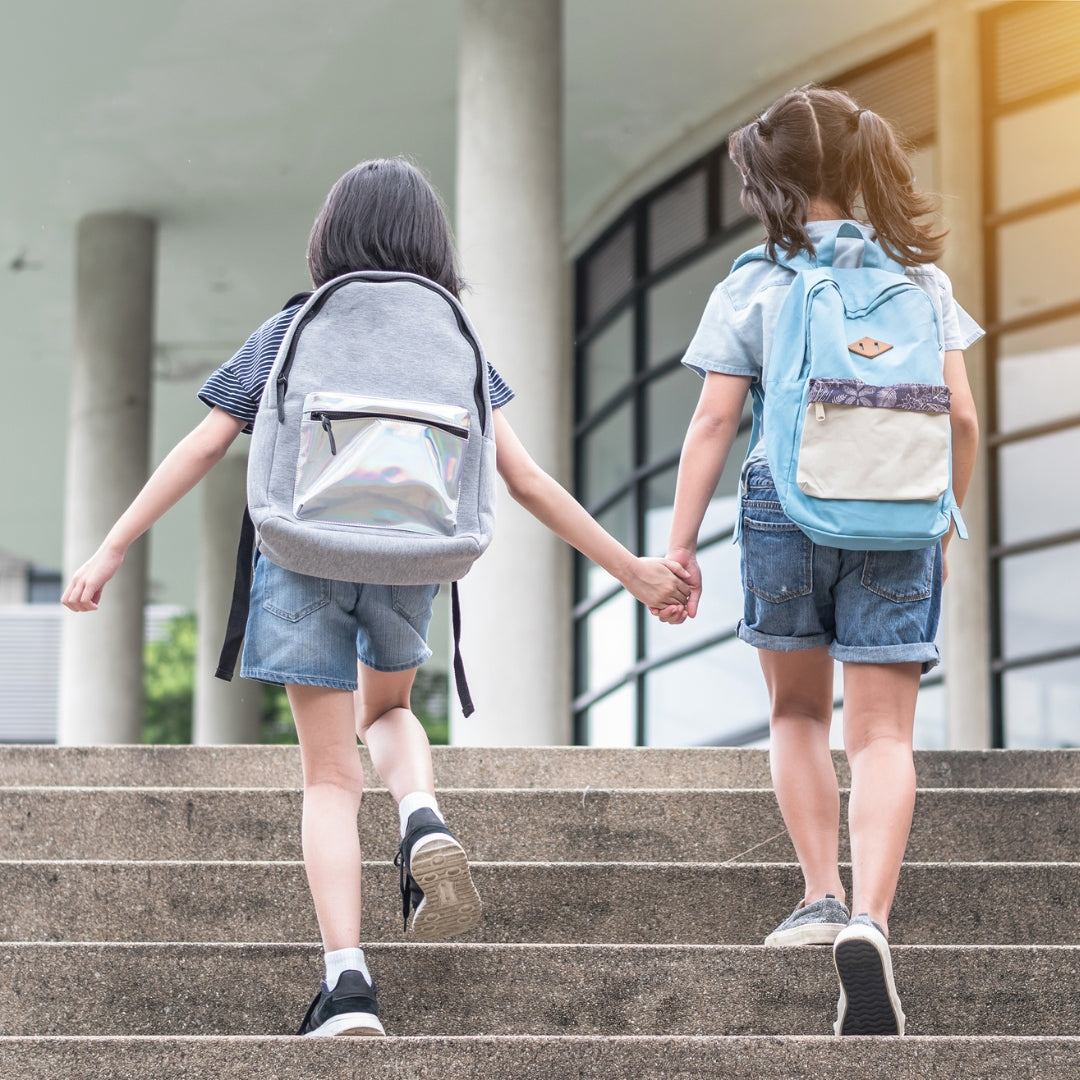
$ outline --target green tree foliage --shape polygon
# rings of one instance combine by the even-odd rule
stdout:
[[[191,742],[195,676],[196,623],[194,614],[184,614],[170,620],[161,639],[146,644],[144,661],[145,717],[142,742],[158,744],[183,744]],[[431,744],[444,744],[448,741],[447,680],[445,672],[422,668],[418,671],[412,694],[412,706],[427,731]],[[284,687],[264,685],[260,738],[263,743],[296,744],[296,734]]]
[[[196,627],[194,614],[184,614],[170,620],[162,637],[146,644],[144,654],[144,687],[145,701],[143,742],[154,744],[183,744],[191,742],[194,689],[194,671],[196,644]]]

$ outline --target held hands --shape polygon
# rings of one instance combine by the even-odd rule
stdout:
[[[675,625],[683,623],[687,618],[695,618],[702,587],[701,571],[694,552],[683,548],[670,549],[666,563],[673,562],[680,566],[683,572],[683,579],[680,587],[686,594],[685,604],[673,604],[650,606],[650,612],[658,617],[661,622]]]
[[[634,557],[631,562],[628,570],[621,580],[626,589],[653,612],[674,606],[682,610],[690,591],[686,570],[679,562],[668,558]]]
[[[61,598],[62,605],[77,613],[97,610],[104,587],[115,574],[122,563],[125,553],[102,545],[94,555],[76,571]]]

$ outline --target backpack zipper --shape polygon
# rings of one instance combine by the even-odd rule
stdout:
[[[385,412],[371,411],[326,411],[320,410],[309,413],[311,420],[320,422],[323,429],[327,434],[332,455],[336,455],[337,450],[332,428],[332,422],[359,419],[377,419],[392,420],[436,428],[462,439],[467,439],[470,433],[467,428],[435,420],[427,420],[408,415]]]

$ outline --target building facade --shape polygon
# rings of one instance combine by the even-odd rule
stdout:
[[[983,477],[973,490],[969,516],[987,530],[958,555],[966,571],[949,586],[945,636],[967,648],[944,648],[945,663],[923,682],[915,738],[923,746],[976,745],[1061,746],[1080,737],[1080,606],[1068,568],[1076,564],[1080,489],[1071,478],[1051,494],[1035,475],[1068,475],[1080,449],[1080,277],[1072,263],[1072,243],[1080,234],[1080,8],[1072,4],[1022,3],[1001,5],[943,5],[937,26],[850,69],[820,69],[812,81],[844,87],[862,104],[893,120],[912,146],[919,186],[944,193],[943,218],[954,232],[950,260],[960,301],[988,328],[986,343],[968,353],[969,372],[981,402]],[[575,480],[580,498],[607,528],[635,550],[661,553],[667,538],[681,438],[701,385],[679,362],[710,292],[738,253],[757,242],[761,231],[739,206],[740,181],[722,141],[635,199],[580,254],[575,263]],[[741,610],[737,548],[732,547],[739,471],[749,432],[748,414],[710,508],[699,554],[707,589],[695,624],[660,626],[599,570],[579,556],[575,572],[575,737],[579,742],[654,745],[706,742],[743,745],[768,736],[768,705],[761,679],[734,632]],[[959,664],[967,681],[984,684],[986,712],[968,695],[954,702],[952,720],[945,690]],[[942,157],[958,158],[956,140],[972,133],[977,157],[943,174]]]
[[[99,48],[83,48],[76,19],[58,38],[42,16],[41,50],[71,57],[72,77],[27,104],[31,114],[68,95],[66,111],[37,121],[49,134],[0,214],[0,241],[11,244],[11,286],[0,307],[21,349],[69,322],[74,350],[42,344],[24,373],[27,399],[69,384],[65,431],[36,452],[39,472],[63,471],[63,480],[26,482],[9,504],[5,545],[33,563],[56,565],[40,539],[62,534],[65,574],[81,563],[169,445],[201,415],[193,391],[261,317],[300,286],[294,259],[328,184],[359,157],[405,151],[447,192],[469,289],[465,302],[491,357],[520,396],[507,413],[531,453],[632,550],[657,555],[664,547],[680,444],[700,385],[679,363],[711,289],[758,233],[739,205],[739,181],[726,156],[726,136],[790,87],[813,81],[841,85],[898,125],[913,145],[920,185],[939,192],[951,240],[946,265],[959,300],[989,331],[967,358],[984,428],[980,467],[964,510],[973,539],[953,546],[942,640],[945,665],[925,682],[915,731],[919,746],[1061,745],[1076,742],[1080,682],[1080,604],[1072,568],[1080,543],[1080,492],[1071,474],[1080,436],[1080,278],[1070,254],[1080,223],[1080,5],[1042,0],[903,0],[887,5],[720,5],[702,0],[643,6],[616,0],[468,0],[431,7],[420,22],[404,6],[354,1],[282,34],[272,17],[284,0],[268,0],[254,21],[229,4],[211,16],[194,2],[132,14],[128,0],[107,0],[81,34],[103,33]],[[707,591],[696,621],[665,628],[501,494],[498,539],[463,584],[464,648],[478,709],[470,720],[451,717],[452,740],[465,743],[748,744],[766,737],[768,708],[754,652],[733,638],[740,609],[738,551],[730,542],[744,432],[712,502],[701,553]],[[59,737],[68,743],[129,741],[138,736],[143,612],[148,599],[199,608],[201,630],[196,739],[224,743],[252,738],[252,711],[241,690],[210,679],[232,563],[244,472],[241,452],[131,554],[100,613],[61,619]],[[55,234],[70,236],[71,297],[48,276]],[[433,663],[446,665],[447,613],[439,608]],[[263,56],[287,57],[288,80],[277,77]],[[33,440],[15,424],[11,452]],[[288,233],[289,265],[271,243]],[[56,522],[34,534],[33,512]],[[6,76],[17,87],[22,56]]]

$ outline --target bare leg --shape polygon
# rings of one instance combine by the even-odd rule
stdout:
[[[359,947],[361,911],[361,854],[356,824],[363,788],[363,773],[354,731],[353,696],[349,691],[302,685],[286,686],[300,743],[304,783],[302,834],[305,867],[326,952]]]
[[[844,736],[852,776],[849,815],[853,877],[852,915],[868,913],[885,931],[911,826],[916,784],[912,752],[913,721],[921,671],[920,663],[880,664],[847,663],[844,667]]]
[[[813,902],[830,893],[843,902],[845,895],[838,868],[839,791],[828,743],[833,703],[833,663],[825,648],[786,653],[759,649],[759,656],[771,701],[770,767],[777,800],[804,875],[806,903]]]
[[[359,688],[355,696],[355,731],[368,750],[373,765],[395,801],[399,802],[406,794],[423,791],[434,796],[434,785],[430,746],[425,730],[411,710],[410,697],[416,669],[391,673],[377,672],[360,664],[359,669]]]

